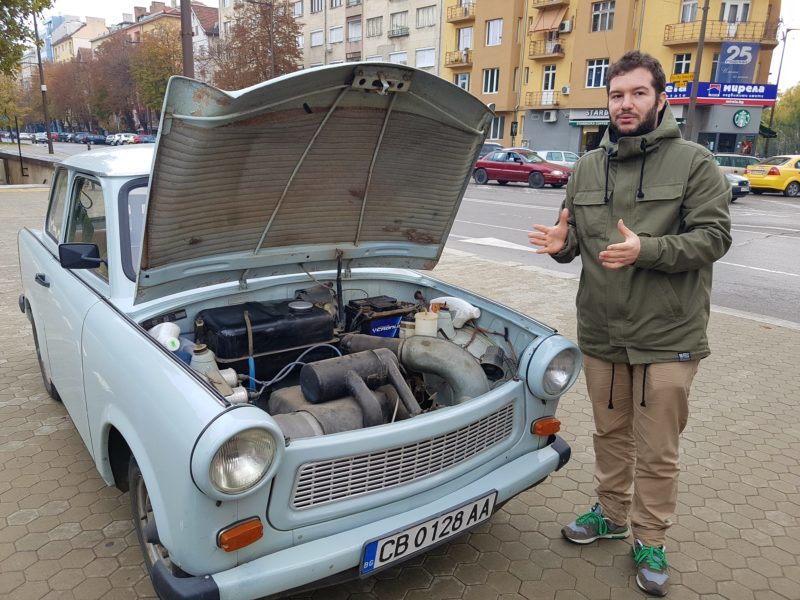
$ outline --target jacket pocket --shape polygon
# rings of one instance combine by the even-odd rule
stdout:
[[[643,186],[644,197],[636,198],[635,213],[635,231],[640,235],[653,237],[674,234],[678,231],[683,217],[680,207],[683,199],[684,185],[681,181],[676,183],[656,184]]]
[[[576,191],[573,201],[575,214],[576,226],[578,231],[579,237],[592,238],[604,238],[606,234],[609,211],[609,207],[604,201],[603,194],[603,190]]]

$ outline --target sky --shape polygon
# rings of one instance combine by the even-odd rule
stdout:
[[[150,7],[150,0],[141,0],[137,2],[130,0],[56,0],[53,9],[46,11],[45,15],[54,14],[76,15],[80,17],[89,16],[104,17],[108,24],[121,22],[123,13],[133,13],[134,4],[145,7]],[[781,91],[800,83],[800,61],[796,57],[800,56],[800,0],[782,0],[781,16],[786,26],[792,28],[797,26],[798,30],[788,33],[787,47],[783,63],[779,85]],[[774,50],[769,83],[776,83],[783,45],[779,44]],[[205,0],[204,3],[210,6],[218,5],[214,0]],[[166,5],[170,6],[170,0],[165,0]]]

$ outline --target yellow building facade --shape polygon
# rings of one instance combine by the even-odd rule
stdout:
[[[691,88],[685,85],[693,78],[701,26],[703,0],[529,0],[525,7],[526,37],[523,51],[520,107],[515,118],[520,124],[520,144],[536,149],[559,149],[580,152],[597,146],[608,124],[605,78],[608,68],[628,50],[639,49],[655,56],[662,64],[669,83],[670,103],[679,122],[685,120]],[[762,90],[758,84],[766,84],[773,50],[777,44],[777,31],[781,0],[710,0],[699,80],[695,139],[716,152],[738,152],[754,143],[758,134],[761,112],[773,102],[775,90],[768,85]],[[721,55],[726,71],[718,71]]]

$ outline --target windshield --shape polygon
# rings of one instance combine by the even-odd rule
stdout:
[[[522,157],[525,162],[531,163],[535,163],[544,162],[544,160],[533,151],[524,150],[520,150],[516,152]]]
[[[764,160],[758,164],[767,165],[781,165],[786,162],[790,160],[790,157],[786,156],[774,156],[776,157],[771,157]]]

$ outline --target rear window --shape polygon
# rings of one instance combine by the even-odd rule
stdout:
[[[771,157],[764,160],[759,164],[768,165],[781,165],[785,163],[791,159],[787,156],[777,156],[775,157]]]

